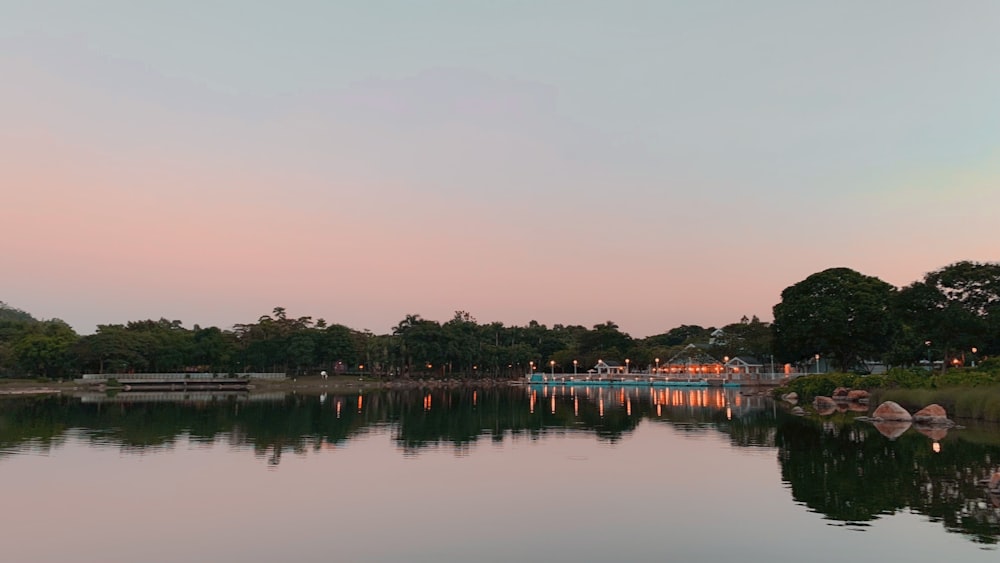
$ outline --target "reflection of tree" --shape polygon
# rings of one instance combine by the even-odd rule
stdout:
[[[132,450],[172,447],[179,438],[201,443],[223,443],[250,450],[271,464],[279,464],[283,454],[317,451],[331,444],[343,443],[376,428],[390,428],[396,445],[409,455],[428,447],[447,445],[462,453],[480,439],[501,442],[513,434],[538,438],[552,433],[583,432],[611,442],[630,434],[643,419],[689,433],[721,432],[729,436],[732,446],[776,448],[783,480],[789,483],[793,499],[835,521],[864,522],[908,508],[982,543],[996,543],[1000,535],[1000,513],[980,482],[989,478],[1000,457],[1000,447],[994,433],[977,434],[970,430],[957,431],[943,439],[940,453],[933,453],[930,438],[911,430],[891,442],[870,425],[855,422],[845,413],[819,421],[787,415],[758,401],[723,390],[686,390],[669,393],[646,389],[614,389],[496,387],[479,389],[459,388],[414,389],[362,395],[318,396],[289,395],[275,400],[251,400],[246,397],[229,396],[198,402],[137,402],[121,396],[109,402],[84,402],[71,397],[0,399],[0,451],[48,450],[62,445],[69,429],[76,429],[92,443]]]
[[[793,498],[829,518],[849,522],[869,521],[908,507],[944,524],[948,530],[964,533],[983,543],[996,543],[1000,535],[1000,523],[981,483],[993,470],[1000,448],[971,443],[958,437],[946,442],[939,453],[934,453],[926,436],[910,431],[892,442],[879,434],[875,428],[845,419],[827,421],[824,425],[805,419],[788,416],[779,420],[776,438],[783,479],[791,485]]]

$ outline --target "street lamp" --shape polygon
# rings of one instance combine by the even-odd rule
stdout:
[[[816,368],[816,372],[818,375],[820,367],[819,364],[820,356],[819,354],[815,354]]]
[[[573,360],[574,372],[574,376],[577,374],[578,360]]]
[[[550,366],[551,374],[554,378],[554,367],[556,362],[554,360],[550,360]]]
[[[972,347],[971,350],[972,354],[971,367],[975,367],[976,363],[976,360],[975,355],[976,355],[978,351],[977,347]]]
[[[656,366],[656,373],[659,374],[659,366],[660,360],[658,357],[654,359]]]
[[[625,360],[626,364],[626,374],[630,373],[629,365],[630,363],[630,359],[626,358]]]

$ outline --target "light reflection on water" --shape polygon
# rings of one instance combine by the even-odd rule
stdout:
[[[4,473],[5,552],[11,561],[341,560],[464,560],[558,559],[795,560],[808,548],[811,561],[839,560],[846,539],[857,553],[885,553],[909,561],[936,559],[975,560],[1000,533],[997,514],[977,480],[990,475],[1000,448],[952,435],[940,439],[942,450],[935,455],[929,438],[911,430],[892,441],[843,414],[820,422],[788,416],[764,397],[735,390],[567,387],[436,389],[363,395],[197,398],[176,402],[161,396],[5,401],[0,420],[0,472]],[[164,530],[184,529],[184,541],[163,542]],[[67,530],[67,542],[45,541],[52,529]],[[105,542],[111,530],[114,550]]]

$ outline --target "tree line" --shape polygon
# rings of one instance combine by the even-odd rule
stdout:
[[[748,316],[719,328],[685,324],[646,338],[633,338],[611,320],[592,326],[530,323],[512,326],[497,322],[481,323],[463,310],[444,323],[408,313],[388,334],[376,334],[310,317],[290,317],[282,306],[250,323],[238,324],[226,330],[215,327],[184,327],[180,320],[144,320],[98,326],[95,333],[81,336],[60,319],[38,320],[30,314],[0,302],[0,376],[72,377],[85,372],[106,373],[204,371],[219,373],[279,371],[291,374],[318,373],[363,373],[381,377],[519,377],[528,371],[585,372],[601,359],[623,362],[627,358],[633,370],[643,370],[670,359],[690,344],[719,359],[744,355],[786,363],[806,363],[821,354],[843,370],[855,369],[872,359],[895,365],[914,365],[933,360],[943,365],[965,364],[996,353],[1000,347],[1000,263],[959,262],[927,274],[924,279],[900,290],[883,281],[846,268],[827,269],[785,289],[771,324]]]

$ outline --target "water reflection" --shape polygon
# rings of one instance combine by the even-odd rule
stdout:
[[[966,429],[949,432],[924,428],[884,428],[854,421],[855,413],[839,412],[816,419],[790,416],[762,395],[721,388],[629,388],[546,386],[542,387],[444,388],[403,390],[365,394],[298,395],[229,393],[218,394],[130,393],[114,396],[87,394],[74,397],[17,398],[0,400],[0,462],[11,455],[44,454],[62,446],[70,434],[98,446],[114,445],[127,454],[172,447],[182,440],[197,444],[223,444],[250,451],[276,468],[284,454],[313,452],[332,456],[338,446],[373,432],[386,433],[405,456],[414,456],[429,448],[449,448],[462,456],[475,441],[488,440],[500,444],[515,438],[574,433],[612,444],[633,433],[641,423],[667,426],[681,433],[723,435],[732,447],[773,450],[793,499],[836,524],[859,530],[880,517],[909,509],[984,544],[996,544],[1000,531],[1000,439],[993,429]]]

